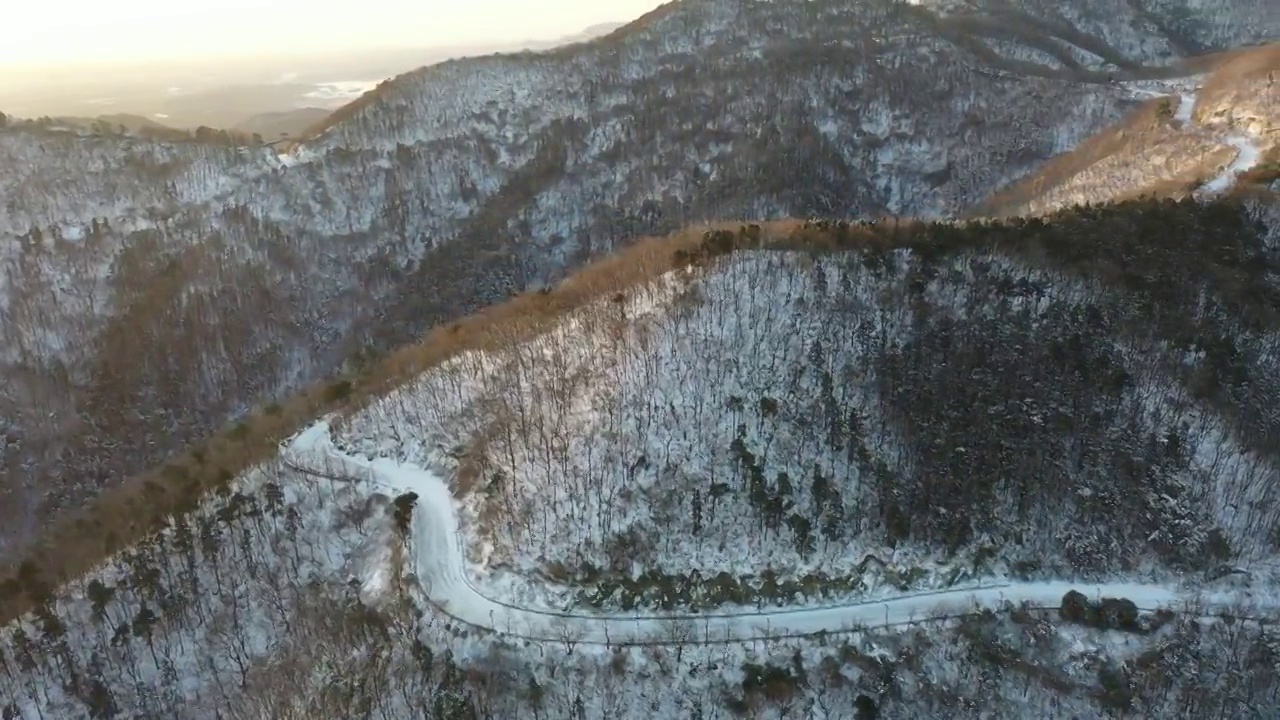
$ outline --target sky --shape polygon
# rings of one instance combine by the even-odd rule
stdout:
[[[0,11],[0,65],[19,66],[63,65],[90,62],[118,62],[295,53],[375,47],[430,47],[554,38],[575,33],[597,23],[631,20],[661,4],[663,0],[219,0],[216,4],[186,0],[13,0]]]

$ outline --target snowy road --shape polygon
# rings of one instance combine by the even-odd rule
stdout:
[[[1199,192],[1210,195],[1219,193],[1228,189],[1234,184],[1238,176],[1256,166],[1261,159],[1262,151],[1251,135],[1233,133],[1225,138],[1226,142],[1237,149],[1237,156],[1220,174],[1201,187]]]
[[[322,421],[281,447],[286,464],[298,471],[325,478],[367,483],[393,496],[411,492],[418,496],[411,524],[412,540],[410,552],[417,576],[430,601],[444,613],[465,624],[530,640],[595,644],[645,644],[708,643],[810,635],[845,630],[857,626],[880,627],[902,624],[941,615],[959,615],[999,606],[1003,601],[1028,602],[1034,607],[1057,608],[1068,590],[1078,590],[1095,600],[1101,597],[1128,598],[1144,611],[1179,606],[1192,598],[1166,586],[1119,583],[1094,585],[1065,582],[1014,583],[978,588],[945,590],[849,604],[726,614],[716,613],[674,616],[579,614],[520,607],[485,596],[468,580],[466,555],[451,492],[441,478],[425,469],[387,459],[368,460],[347,455],[334,446],[327,421]],[[1209,599],[1209,604],[1229,604],[1232,598]]]
[[[1197,190],[1196,197],[1202,197],[1216,195],[1231,188],[1239,175],[1255,167],[1261,160],[1263,152],[1257,137],[1247,133],[1231,132],[1225,134],[1215,133],[1201,128],[1194,123],[1193,114],[1199,88],[1189,92],[1184,90],[1178,93],[1179,101],[1174,117],[1183,127],[1195,132],[1208,139],[1231,146],[1237,150],[1235,158],[1216,176],[1209,180]],[[1128,89],[1135,98],[1155,98],[1172,96],[1167,90],[1156,90],[1141,86],[1132,86]]]

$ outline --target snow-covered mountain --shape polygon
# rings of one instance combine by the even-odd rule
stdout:
[[[168,467],[130,503],[113,492],[117,516],[76,524],[0,586],[0,712],[11,718],[423,718],[876,717],[1094,717],[1124,711],[1148,717],[1275,715],[1280,527],[1280,341],[1277,197],[1260,195],[1246,201],[1144,201],[1000,223],[774,223],[642,242],[553,286],[438,330],[362,375],[261,412]],[[87,535],[118,546],[60,585],[89,549]],[[219,469],[227,475],[191,510],[195,477]],[[165,517],[162,531],[141,540],[140,514]],[[264,442],[272,450],[255,458],[232,451]]]
[[[971,215],[1035,215],[1076,204],[1105,202],[1144,195],[1215,194],[1235,186],[1268,186],[1280,177],[1280,91],[1273,79],[1280,67],[1280,46],[1232,52],[1207,74],[1170,81],[1139,81],[1124,84],[1143,105],[1116,124],[1101,131],[979,203]]]
[[[10,124],[0,131],[0,359],[7,382],[0,394],[0,459],[10,471],[0,490],[0,541],[13,542],[34,532],[38,508],[70,507],[179,450],[266,397],[281,397],[317,378],[416,337],[430,327],[542,282],[629,240],[706,219],[898,213],[934,216],[957,214],[1120,117],[1133,105],[1130,91],[1105,80],[1187,72],[1178,59],[1192,51],[1229,47],[1274,35],[1276,18],[1268,3],[1241,0],[1208,10],[1183,3],[986,4],[957,6],[893,3],[688,1],[673,3],[600,40],[559,50],[447,62],[394,79],[333,117],[329,127],[283,156],[211,136],[185,142]],[[997,20],[1018,32],[993,30]]]
[[[546,53],[491,57],[424,68],[380,87],[283,155],[215,134],[170,139],[0,121],[0,560],[0,719],[642,718],[1273,717],[1280,714],[1280,445],[1280,203],[1270,49],[1184,60],[1275,35],[1275,8],[1260,1],[743,2],[685,0],[594,42]],[[1200,186],[1192,198],[1086,206],[999,222],[764,222],[785,215],[1025,215],[1147,192],[1178,194],[1182,184]],[[730,230],[703,231],[708,219],[731,219]]]

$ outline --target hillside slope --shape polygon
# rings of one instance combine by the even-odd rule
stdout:
[[[1186,72],[1166,32],[1130,12],[1103,14],[1109,3],[1083,2],[1060,18],[1057,10],[1022,2],[1017,37],[991,38],[990,22],[1010,12],[994,5],[963,21],[938,17],[953,10],[879,0],[865,3],[686,0],[592,42],[557,50],[444,63],[398,78],[332,118],[314,138],[286,156],[209,137],[190,140],[89,136],[24,126],[0,129],[0,224],[0,371],[13,380],[0,393],[0,459],[16,471],[4,482],[0,544],[28,539],[40,514],[75,506],[234,419],[263,397],[276,397],[419,336],[426,329],[548,280],[636,236],[665,232],[705,219],[903,213],[931,216],[956,214],[1122,115],[1127,93],[1105,79]],[[1249,0],[1237,0],[1212,19],[1211,49],[1256,40],[1275,27]]]
[[[1231,716],[1275,710],[1275,624],[1200,622],[1203,613],[1268,618],[1277,592],[1280,367],[1280,223],[1272,203],[1138,201],[1004,223],[836,225],[785,223],[643,243],[554,287],[440,330],[358,378],[310,393],[326,402],[265,410],[257,426],[230,429],[114,507],[132,521],[152,512],[164,530],[144,540],[122,517],[86,517],[1,584],[0,709],[16,717],[334,718],[343,717],[726,717],[751,710],[765,717],[848,717],[871,702],[881,718],[1004,715],[1068,718],[1126,710],[1145,716]],[[519,607],[613,615],[759,612],[880,600],[893,622],[933,608],[893,596],[1008,582],[1011,597],[1049,605],[1045,588],[1086,587],[1139,593],[1105,613],[1066,602],[1060,614],[1000,605],[998,589],[985,613],[888,631],[838,627],[821,636],[783,639],[786,621],[750,642],[700,647],[701,622],[661,622],[656,646],[639,647],[552,624],[553,639],[517,640],[518,627],[465,627],[429,601],[440,588],[423,568],[447,559],[488,595]],[[213,452],[293,437],[292,451],[211,468]],[[416,466],[445,479],[452,499],[377,479]],[[296,464],[316,461],[315,413],[327,413],[338,464],[298,472]],[[460,555],[448,556],[430,512],[455,503]],[[1168,604],[1177,597],[1222,597],[1214,608]],[[952,611],[964,608],[965,591],[944,596]],[[222,477],[196,499],[202,474]]]
[[[1280,177],[1280,89],[1272,80],[1280,68],[1280,43],[1256,49],[1230,53],[1205,75],[1171,82],[1141,81],[1123,84],[1142,105],[1119,123],[1100,132],[979,203],[971,214],[1013,216],[1039,214],[1074,204],[1104,202],[1147,195],[1179,195],[1191,192],[1218,193],[1231,188],[1238,180],[1248,185],[1269,183]]]

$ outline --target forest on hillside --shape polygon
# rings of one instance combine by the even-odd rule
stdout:
[[[974,454],[938,478],[956,475],[956,482],[980,476],[989,469],[1095,474],[1108,463],[1107,455],[1138,446],[1149,464],[1190,483],[1191,492],[1204,494],[1204,486],[1185,474],[1193,464],[1215,477],[1222,468],[1186,452],[1218,434],[1230,437],[1232,471],[1239,482],[1262,483],[1271,461],[1276,415],[1270,400],[1274,375],[1268,368],[1275,281],[1273,248],[1277,238],[1275,204],[1265,197],[1245,204],[1232,200],[1209,205],[1148,201],[1069,210],[1050,218],[964,225],[885,223],[801,232],[820,245],[842,232],[854,243],[826,261],[827,273],[803,275],[794,269],[795,258],[781,256],[748,263],[716,282],[766,283],[770,291],[818,293],[821,276],[825,300],[817,313],[792,304],[784,313],[801,312],[803,321],[838,336],[790,347],[766,324],[759,327],[760,337],[744,336],[706,356],[725,358],[712,372],[723,375],[745,346],[774,347],[801,375],[786,378],[783,387],[769,387],[777,378],[760,381],[755,399],[711,384],[708,389],[729,394],[722,409],[709,402],[681,422],[710,417],[720,438],[705,438],[710,455],[723,461],[730,452],[735,463],[763,453],[745,438],[735,444],[742,419],[763,428],[761,398],[785,399],[783,390],[801,388],[815,398],[826,384],[843,394],[822,407],[804,408],[820,419],[835,411],[824,440],[813,423],[798,435],[828,456],[823,478],[857,465],[859,484],[887,471],[917,477],[923,474],[903,463],[927,460],[931,467],[946,467],[960,459],[938,456],[929,446],[941,431],[966,433],[993,426],[977,422],[967,399],[953,395],[969,383],[952,383],[953,373],[967,372],[998,390],[1009,375],[966,366],[990,358],[1011,365],[1012,378],[1031,372],[1021,382],[1050,417],[1067,417],[1084,402],[1100,401],[1098,389],[1116,393],[1083,428],[1106,433],[1102,441],[1070,451],[1044,448],[1028,454],[1025,450],[1070,430],[1063,426],[1026,427],[1027,437],[1003,439],[998,447],[974,437]],[[268,404],[166,465],[109,495],[78,520],[50,527],[49,546],[34,553],[57,579],[76,576],[68,568],[92,566],[95,558],[155,526],[172,509],[190,507],[196,491],[218,487],[272,450],[274,441],[327,406],[343,402],[347,393],[321,387],[292,401]],[[825,324],[822,317],[867,311],[896,323],[893,345],[874,351],[875,363],[863,364],[864,385],[837,382],[854,350],[889,337],[887,327],[875,328],[876,323]],[[1164,399],[1173,403],[1162,420],[1127,427],[1122,420],[1148,411],[1135,405],[1134,378],[1144,387],[1168,381],[1178,392]],[[978,282],[988,298],[969,295],[940,300],[935,292],[919,294],[942,270],[944,286],[957,271]],[[814,466],[760,469],[773,488],[779,471],[786,470],[796,501],[814,510],[811,488]],[[888,522],[910,497],[928,498],[930,487],[882,507],[881,526],[845,526],[843,531],[887,537]],[[661,256],[603,284],[625,287],[672,266],[673,259]],[[910,428],[893,417],[921,402],[938,409],[930,427]],[[859,277],[858,294],[882,287],[896,300],[887,305],[872,297],[852,305],[841,288]],[[1267,543],[1272,533],[1255,512],[1242,510],[1233,523],[1263,523],[1249,543]],[[436,358],[459,340],[446,325],[427,343]],[[851,402],[872,424],[856,437],[841,409]],[[1197,526],[1195,547],[1224,549],[1212,526]],[[1005,324],[982,322],[962,314],[975,301],[980,312],[999,312]],[[523,324],[560,306],[539,310],[526,299],[518,302]],[[123,382],[102,385],[123,403],[139,397]],[[165,369],[120,362],[112,378]],[[166,363],[182,362],[182,349],[201,345],[195,336],[174,344]],[[589,269],[573,277],[573,287],[590,286],[603,269]],[[630,372],[649,372],[642,347],[634,344],[626,351],[643,364]],[[226,368],[252,373],[253,355],[241,356]],[[876,434],[898,443],[862,453],[857,444],[877,443]],[[980,526],[950,528],[960,540],[983,534]],[[31,443],[10,433],[6,447],[11,456]],[[664,252],[660,242],[637,245],[636,251],[656,257]],[[808,517],[810,536],[817,541],[824,512]],[[735,481],[750,486],[755,473],[748,461]],[[639,410],[613,399],[616,420]],[[1069,292],[1064,302],[1045,304],[1064,281]],[[626,253],[600,268],[636,264]],[[361,423],[374,429],[387,421],[375,413]],[[1172,438],[1180,452],[1162,458],[1160,451]],[[588,473],[594,483],[613,470],[599,467]],[[507,380],[488,374],[489,389],[504,387]],[[171,319],[170,330],[204,327]],[[985,252],[1004,259],[994,265],[974,256]],[[1146,551],[1129,545],[1119,554],[1132,558]],[[903,392],[878,392],[890,378]],[[698,503],[710,499],[711,486],[703,482]],[[788,234],[784,226],[766,226],[767,235]],[[570,336],[547,336],[539,342],[561,344]],[[120,348],[128,351],[126,327],[119,328]],[[154,292],[177,292],[180,281],[169,287],[151,286]],[[513,501],[529,488],[508,486]],[[1166,417],[1194,420],[1186,430]],[[502,402],[528,404],[529,398],[515,395]],[[791,425],[798,408],[787,407],[786,425]],[[1027,356],[1041,358],[1043,365],[1017,362]],[[472,444],[474,436],[455,437],[456,445]],[[626,465],[636,463],[639,453],[627,450]],[[1017,299],[1038,293],[1043,297],[1033,304]],[[1114,377],[1112,385],[1091,385],[1101,377]],[[651,457],[649,476],[664,469]],[[876,459],[868,452],[885,448],[893,451]],[[186,312],[202,313],[200,304],[188,303]],[[872,523],[871,515],[841,520]],[[919,447],[903,454],[907,437]],[[688,364],[694,356],[684,352],[676,360]],[[513,349],[517,358],[537,347]],[[706,372],[698,360],[687,371]],[[545,466],[547,458],[541,451],[532,454]],[[12,575],[19,563],[15,557],[6,573]],[[724,298],[711,297],[711,308],[718,307]],[[690,493],[681,500],[687,507],[695,501]],[[727,427],[721,418],[741,416]],[[884,251],[898,249],[894,263]],[[385,374],[374,362],[364,368]],[[1100,558],[1082,568],[1106,565]],[[179,381],[175,367],[164,374]],[[143,492],[154,484],[165,492]],[[992,412],[1013,413],[1013,405]],[[788,285],[771,287],[779,279]]]
[[[429,329],[566,274],[641,237],[718,219],[958,213],[1124,114],[1130,102],[1123,88],[1070,76],[1018,72],[941,33],[928,17],[897,2],[707,2],[681,3],[606,41],[550,53],[506,55],[443,64],[405,75],[334,118],[328,132],[283,157],[207,132],[184,138],[69,130],[12,122],[0,130],[0,196],[0,371],[15,380],[0,390],[0,459],[16,470],[0,489],[0,548],[32,542],[41,513],[65,517],[108,488],[119,487],[263,404],[418,338]],[[1155,27],[1103,20],[1102,6],[1091,3],[1070,8],[1130,64],[1162,64],[1171,52]],[[1258,33],[1234,13],[1212,44]],[[1063,46],[1050,71],[1081,51]],[[1027,55],[1025,43],[1005,60]]]
[[[708,235],[704,249],[676,260],[690,266],[633,293],[586,306],[530,341],[458,357],[347,419],[342,436],[350,449],[386,454],[453,469],[470,491],[478,542],[492,543],[490,563],[521,578],[553,579],[564,586],[558,602],[661,607],[787,600],[802,592],[865,593],[871,575],[895,585],[949,582],[998,570],[1029,576],[1108,577],[1157,567],[1174,574],[1266,560],[1280,548],[1279,446],[1280,405],[1277,262],[1261,227],[1238,202],[1142,201],[1111,207],[1080,207],[1043,219],[961,225],[929,224],[877,231],[842,223],[800,229],[789,241],[761,245],[758,229]]]
[[[1242,204],[1146,201],[1069,210],[1045,219],[973,224],[816,223],[744,228],[648,245],[502,310],[443,330],[414,351],[437,360],[391,395],[366,397],[360,380],[322,394],[330,408],[347,408],[340,439],[351,449],[434,464],[467,496],[469,532],[495,542],[495,556],[536,583],[591,592],[601,606],[624,606],[754,602],[765,587],[762,567],[775,562],[772,593],[789,583],[831,584],[833,595],[871,590],[839,582],[884,576],[884,568],[839,566],[841,556],[920,560],[964,560],[973,573],[1110,574],[1123,571],[1201,572],[1234,562],[1264,578],[1276,549],[1277,267],[1268,229]],[[1265,627],[1178,621],[1123,641],[1015,608],[904,634],[856,633],[823,644],[764,641],[741,649],[529,647],[455,627],[421,602],[408,578],[374,602],[347,579],[400,543],[391,499],[299,476],[277,463],[213,466],[203,452],[148,487],[130,514],[192,501],[177,495],[218,487],[198,510],[173,517],[164,532],[136,545],[126,518],[101,518],[84,533],[112,527],[119,553],[105,568],[61,589],[56,555],[30,561],[0,586],[0,605],[33,611],[2,630],[0,709],[14,717],[206,716],[214,708],[225,717],[627,717],[625,709],[700,717],[877,712],[881,718],[1033,711],[1042,718],[1111,712],[1236,714],[1275,706],[1278,642]],[[323,407],[272,410],[278,433],[308,423]],[[714,565],[728,573],[721,598],[689,578]],[[259,432],[245,425],[210,445],[227,453]],[[820,578],[787,574],[815,560],[835,563]],[[541,578],[537,552],[566,572]]]

